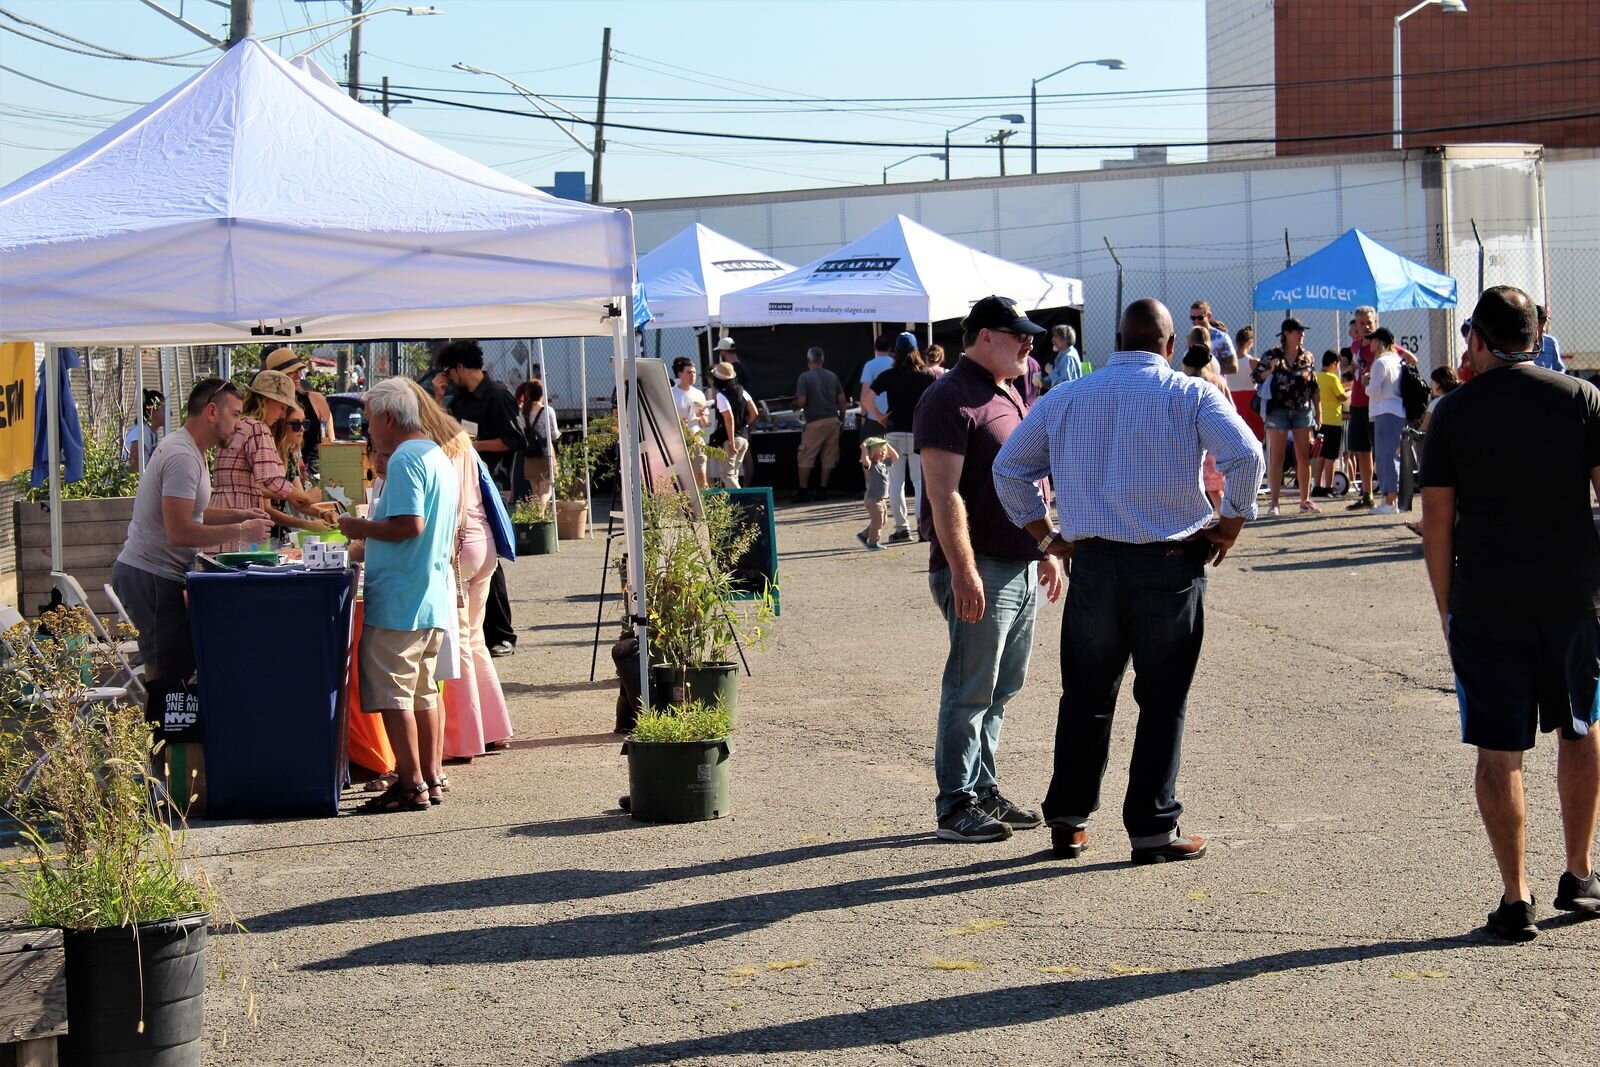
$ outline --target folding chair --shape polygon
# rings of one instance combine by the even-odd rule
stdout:
[[[63,602],[67,607],[81,608],[86,614],[96,641],[111,655],[118,668],[108,682],[125,688],[128,694],[141,704],[148,700],[148,694],[144,685],[142,665],[136,667],[129,657],[137,654],[137,643],[132,641],[117,642],[89,604],[86,593],[76,578],[65,572],[51,571],[53,587],[60,593]],[[127,618],[119,602],[116,606],[119,614]]]

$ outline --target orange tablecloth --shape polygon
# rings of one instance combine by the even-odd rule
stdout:
[[[357,663],[359,646],[364,620],[364,604],[358,598],[354,606],[352,643],[348,684],[347,747],[350,762],[378,773],[387,773],[394,770],[396,765],[394,755],[385,733],[381,716],[364,712],[361,706]]]

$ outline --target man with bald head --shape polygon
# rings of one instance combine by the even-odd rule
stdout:
[[[1182,832],[1176,790],[1187,697],[1202,646],[1206,564],[1221,564],[1248,518],[1254,518],[1264,462],[1259,444],[1227,396],[1211,382],[1173,370],[1174,332],[1170,313],[1159,301],[1146,299],[1131,304],[1121,317],[1117,351],[1093,374],[1061,385],[1044,395],[1001,449],[992,469],[997,496],[1012,521],[1036,538],[1039,549],[1063,561],[1070,577],[1061,634],[1062,697],[1059,703],[1053,778],[1042,807],[1056,856],[1077,857],[1088,844],[1087,824],[1099,803],[1118,691],[1131,658],[1139,716],[1122,815],[1135,864],[1198,859],[1207,849],[1204,838]],[[1202,491],[1201,465],[1209,452],[1227,483],[1218,511]],[[1061,528],[1055,529],[1036,483],[1048,474],[1054,481]]]
[[[1600,490],[1600,391],[1584,381],[1535,365],[1540,353],[1537,312],[1527,293],[1510,286],[1486,289],[1472,313],[1467,343],[1473,378],[1437,403],[1424,442],[1422,477],[1424,553],[1455,676],[1463,743],[1477,747],[1475,794],[1503,884],[1503,896],[1486,924],[1498,936],[1521,941],[1536,937],[1534,901],[1525,864],[1525,805],[1522,764],[1539,731],[1559,731],[1557,770],[1566,862],[1553,896],[1556,909],[1600,915],[1600,882],[1591,863],[1600,799],[1600,729],[1596,725],[1600,686],[1600,539],[1593,520],[1591,492]]]

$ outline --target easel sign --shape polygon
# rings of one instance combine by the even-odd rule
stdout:
[[[684,492],[690,496],[695,517],[703,520],[703,511],[698,493],[695,474],[672,393],[666,365],[658,358],[637,359],[636,377],[639,389],[640,430],[642,438],[643,488],[648,492]]]
[[[773,493],[771,487],[746,487],[737,489],[715,488],[704,490],[705,494],[724,494],[740,513],[742,520],[756,527],[757,536],[750,548],[733,564],[732,571],[737,591],[732,599],[753,600],[770,594],[775,615],[781,615],[778,576],[778,556]]]

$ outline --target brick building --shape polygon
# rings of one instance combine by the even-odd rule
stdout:
[[[1393,19],[1413,6],[1416,0],[1207,0],[1208,126],[1210,140],[1280,138],[1280,143],[1213,147],[1211,159],[1372,151],[1392,147]],[[1593,0],[1466,0],[1466,14],[1447,14],[1436,4],[1406,19],[1402,32],[1403,129],[1430,130],[1405,137],[1405,146],[1483,142],[1537,143],[1553,149],[1600,147],[1600,4]]]

